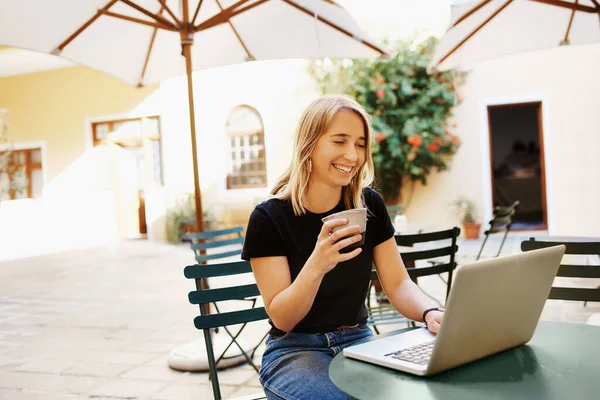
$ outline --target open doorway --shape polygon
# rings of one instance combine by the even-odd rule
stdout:
[[[490,140],[490,154],[492,177],[492,196],[493,206],[507,206],[518,200],[520,204],[513,220],[512,230],[547,230],[547,215],[545,182],[542,116],[542,102],[537,102],[527,103],[509,104],[488,106],[488,116]]]
[[[92,123],[92,128],[94,147],[103,143],[114,143],[130,154],[135,160],[130,171],[123,171],[136,176],[137,188],[128,188],[136,191],[137,203],[136,207],[137,211],[135,217],[138,221],[138,234],[143,238],[147,237],[148,229],[146,217],[146,190],[163,184],[160,124],[159,116],[150,116],[139,118],[131,118],[96,122]]]

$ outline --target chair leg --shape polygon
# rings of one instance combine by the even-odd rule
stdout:
[[[205,341],[209,365],[209,370],[210,378],[212,385],[214,397],[216,399],[222,399],[217,375],[216,366],[212,345],[212,340],[211,336],[210,329],[203,329]]]
[[[484,247],[489,236],[487,233],[483,242],[479,252],[476,258],[476,261],[479,260],[482,253]]]
[[[508,228],[505,232],[505,233],[500,246],[497,254],[496,255],[497,258],[499,256],[501,252],[509,231],[509,229]]]

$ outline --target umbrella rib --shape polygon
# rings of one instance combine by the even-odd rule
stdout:
[[[228,19],[228,23],[230,27],[240,43],[246,53],[246,57],[247,61],[252,60],[254,60],[254,58],[250,53],[246,45],[237,31],[231,21],[231,19]],[[223,8],[219,0],[215,0],[216,3],[222,12],[223,12]]]
[[[568,45],[569,43],[569,35],[572,24],[576,11],[577,10],[573,9],[570,16],[569,21],[565,35],[563,41],[559,44],[564,45]],[[575,0],[575,4],[578,4],[579,0]]]
[[[68,44],[69,44],[103,14],[103,11],[106,11],[119,0],[111,0],[101,9],[98,10],[94,16],[87,21],[56,48],[50,53],[56,55],[61,53]]]
[[[580,4],[567,2],[562,0],[530,0],[532,1],[548,5],[560,7],[578,11],[586,12],[591,13],[598,13],[599,10],[596,8]]]
[[[316,18],[321,22],[340,32],[341,33],[354,39],[375,51],[380,53],[382,56],[387,54],[384,50],[373,44],[365,40],[359,38],[355,36],[350,32],[346,30],[325,18],[298,4],[293,1],[289,0],[283,0],[284,2],[306,14]]]
[[[144,63],[140,78],[138,85],[138,87],[142,87],[143,85],[143,81],[149,60],[150,56],[158,30],[158,28],[154,28],[152,33],[148,49]],[[161,15],[163,11],[163,6],[161,6],[161,8],[158,14],[159,15]]]
[[[181,26],[181,22],[168,6],[165,0],[158,0],[162,7],[158,14],[158,16],[162,17],[161,12],[162,14],[163,9],[167,11],[167,12],[171,17],[174,21],[177,26]]]
[[[483,22],[452,49],[442,58],[437,63],[432,69],[436,67],[444,61],[457,50],[487,24],[493,19],[509,5],[514,0],[508,0]]]
[[[207,29],[225,22],[231,17],[236,14],[234,13],[238,7],[246,3],[251,0],[239,0],[238,2],[227,8],[221,12],[204,21],[194,28],[195,33],[196,32]],[[257,2],[260,4],[267,0]]]
[[[203,0],[199,0],[191,22],[192,27],[194,25],[197,17],[199,13],[201,6],[203,2]]]
[[[476,5],[466,13],[459,18],[452,26],[452,27],[456,26],[464,20],[476,12],[491,1],[493,0],[485,0],[480,2],[480,3]]]
[[[175,30],[179,30],[177,29],[179,28],[165,18],[161,16],[159,16],[151,12],[136,4],[129,0],[119,0],[123,3],[133,8],[147,16],[153,19],[159,23],[172,28]]]
[[[143,25],[149,26],[158,29],[163,29],[173,31],[179,30],[175,27],[170,25],[168,26],[159,23],[147,21],[140,19],[121,14],[115,13],[108,11],[103,11],[102,14],[112,17]]]

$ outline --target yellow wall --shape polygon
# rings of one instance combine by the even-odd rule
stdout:
[[[139,89],[99,72],[83,67],[74,67],[36,73],[0,78],[0,108],[8,108],[10,112],[9,136],[13,142],[37,141],[45,140],[47,159],[47,178],[49,182],[61,173],[70,163],[85,151],[85,118],[95,116],[126,112],[136,106],[156,89],[157,85]]]

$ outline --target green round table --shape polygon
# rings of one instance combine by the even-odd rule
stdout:
[[[527,344],[430,377],[419,377],[394,370],[347,358],[341,353],[335,356],[329,368],[329,376],[340,389],[358,399],[372,400],[409,399],[414,400],[437,399],[452,400],[498,400],[502,399],[551,400],[590,400],[600,398],[600,327],[577,324],[550,322],[540,322],[531,341]]]

